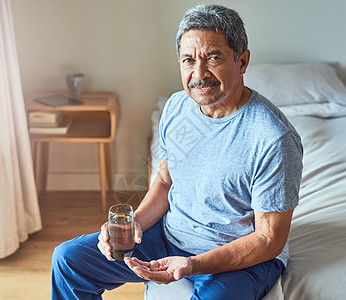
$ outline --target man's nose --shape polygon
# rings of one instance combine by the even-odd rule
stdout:
[[[206,78],[211,76],[211,74],[205,61],[201,60],[197,60],[194,67],[193,78],[197,79],[198,80],[202,80]]]

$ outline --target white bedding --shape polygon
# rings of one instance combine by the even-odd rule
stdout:
[[[283,111],[301,135],[304,147],[304,156],[303,160],[304,166],[300,197],[300,202],[294,213],[289,239],[290,253],[290,258],[287,269],[272,290],[264,299],[346,299],[346,148],[346,108],[335,104],[327,103],[295,106],[282,108]]]
[[[290,257],[287,269],[264,300],[297,299],[311,300],[320,299],[346,299],[346,107],[333,103],[316,103],[282,107],[280,107],[300,134],[304,145],[304,167],[300,195],[300,202],[294,213],[289,239]],[[165,293],[165,299],[189,299],[191,286],[187,282],[182,281],[169,285],[158,285],[151,283],[146,288],[145,299],[161,299],[162,294]],[[153,170],[152,179],[156,175],[155,171],[158,163],[158,123],[160,112],[153,117],[153,137],[152,150],[156,151],[153,158]]]

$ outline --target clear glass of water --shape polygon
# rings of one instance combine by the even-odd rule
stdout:
[[[110,243],[112,248],[111,252],[112,256],[115,260],[124,260],[125,257],[131,257],[135,247],[134,234],[134,218],[133,209],[131,205],[127,204],[118,204],[110,207],[108,215],[108,231],[110,238]]]

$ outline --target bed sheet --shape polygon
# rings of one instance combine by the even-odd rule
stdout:
[[[304,147],[303,165],[304,165],[299,204],[294,213],[289,239],[290,253],[290,258],[287,269],[268,295],[263,299],[346,299],[346,219],[345,215],[346,209],[346,108],[332,103],[281,108],[301,136]]]

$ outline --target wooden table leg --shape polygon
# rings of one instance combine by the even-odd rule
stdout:
[[[42,185],[42,189],[44,193],[46,191],[47,183],[48,168],[49,150],[49,144],[48,142],[44,142],[43,145],[43,164]]]
[[[37,193],[39,192],[40,174],[40,169],[41,151],[41,144],[40,142],[36,142],[35,145],[35,156],[34,154],[35,160],[34,170],[35,174],[35,180]]]
[[[105,149],[105,144],[103,143],[99,143],[99,170],[101,195],[102,203],[102,207],[103,211],[106,211],[106,168]]]
[[[105,152],[106,166],[106,170],[108,186],[108,191],[112,192],[113,190],[112,173],[111,158],[110,143],[106,143],[105,146]]]

